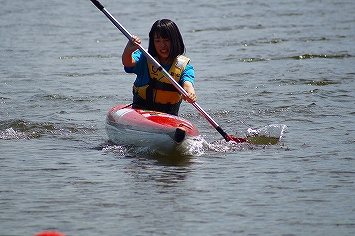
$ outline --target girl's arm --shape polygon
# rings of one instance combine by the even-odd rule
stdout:
[[[196,102],[197,101],[197,97],[195,93],[195,90],[192,83],[189,81],[185,81],[183,84],[184,91],[185,90],[188,94],[188,96],[187,97],[183,97],[184,100],[189,102],[190,103]]]
[[[132,56],[132,53],[138,49],[141,42],[141,41],[138,37],[133,35],[133,41],[128,41],[128,42],[123,52],[122,57],[122,64],[127,67],[134,67],[135,65],[135,61]]]

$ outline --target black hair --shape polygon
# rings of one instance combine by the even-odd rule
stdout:
[[[179,55],[180,55],[184,54],[185,50],[185,46],[180,32],[177,25],[172,21],[168,19],[160,19],[162,20],[158,20],[153,24],[151,29],[149,33],[149,43],[148,50],[149,54],[153,56],[154,57],[158,55],[154,45],[154,36],[156,35],[157,37],[166,38],[170,39],[171,43],[170,54],[169,52],[168,60],[172,61]]]

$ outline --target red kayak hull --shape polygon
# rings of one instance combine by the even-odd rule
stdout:
[[[130,145],[146,147],[153,149],[164,154],[175,151],[183,146],[184,142],[200,135],[196,126],[192,123],[184,118],[160,112],[140,109],[134,109],[130,106],[124,105],[114,106],[108,113],[106,121],[106,129],[109,139],[116,144],[121,145]]]

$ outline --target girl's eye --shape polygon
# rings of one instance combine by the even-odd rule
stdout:
[[[158,39],[154,39],[154,43],[157,43],[158,44],[163,42],[167,44],[168,43],[170,43],[170,39],[168,38],[156,38]]]

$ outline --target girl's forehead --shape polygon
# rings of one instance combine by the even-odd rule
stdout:
[[[156,31],[155,33],[154,31],[154,38],[169,38],[169,36],[167,32],[160,31]]]
[[[163,37],[163,36],[156,33],[154,35],[154,39],[159,39],[160,38],[164,39],[168,39],[168,37]]]

